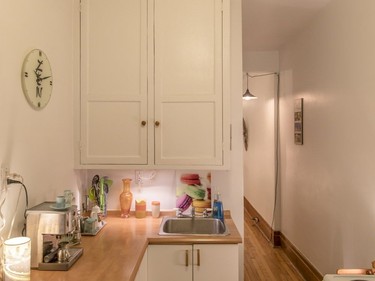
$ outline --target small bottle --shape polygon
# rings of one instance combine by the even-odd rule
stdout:
[[[160,215],[160,202],[158,201],[152,201],[152,217],[154,218],[158,218]]]
[[[222,202],[220,198],[220,193],[217,193],[215,196],[215,197],[213,205],[213,218],[215,218],[219,219],[224,222],[224,213],[223,206]]]

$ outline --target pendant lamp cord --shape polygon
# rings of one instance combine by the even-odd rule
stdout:
[[[275,103],[275,121],[276,125],[275,130],[275,175],[274,196],[274,198],[273,213],[272,218],[271,229],[274,229],[276,210],[278,196],[279,184],[279,175],[280,169],[279,165],[280,153],[279,147],[280,149],[280,143],[279,114],[279,110],[280,78],[280,74],[278,73],[274,73],[277,77],[277,85]],[[270,239],[274,245],[273,237],[274,231],[271,231],[271,235]]]

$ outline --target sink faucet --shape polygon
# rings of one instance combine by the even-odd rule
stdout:
[[[212,209],[210,208],[205,208],[203,212],[203,218],[207,218],[211,217],[210,211],[211,213]]]
[[[179,218],[194,218],[195,216],[195,207],[192,207],[191,209],[191,213],[192,214],[188,215],[183,214],[183,212],[181,208],[178,208],[176,213],[176,217]]]
[[[195,207],[192,207],[191,210],[191,217],[194,218],[195,216]]]

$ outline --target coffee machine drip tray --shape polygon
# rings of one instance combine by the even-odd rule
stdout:
[[[39,263],[38,268],[38,270],[47,271],[67,271],[78,259],[83,253],[83,248],[70,248],[68,249],[70,256],[69,261],[65,262],[58,262],[58,261],[47,263]]]

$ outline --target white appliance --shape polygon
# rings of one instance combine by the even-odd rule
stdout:
[[[325,274],[323,281],[375,281],[375,275],[341,275],[331,274],[327,274],[326,276]]]

